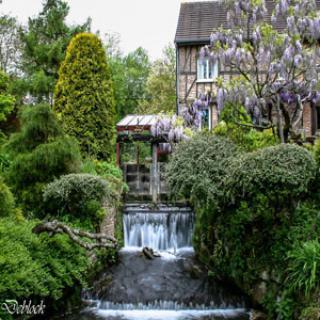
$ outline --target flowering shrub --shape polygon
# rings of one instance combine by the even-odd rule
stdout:
[[[240,0],[242,1],[225,1],[226,5],[228,25],[212,34],[210,46],[204,47],[201,54],[210,58],[214,63],[218,61],[225,67],[235,72],[239,75],[226,82],[218,81],[220,87],[217,94],[217,105],[220,112],[227,103],[239,104],[245,107],[252,120],[253,124],[260,127],[269,127],[273,122],[271,116],[272,112],[284,117],[284,127],[278,122],[278,130],[283,141],[298,136],[296,125],[301,120],[304,102],[309,101],[316,103],[320,100],[320,94],[316,67],[320,56],[318,41],[320,33],[320,17],[315,13],[317,9],[316,1],[312,0],[299,1],[295,0],[281,0],[276,4],[272,17],[272,24],[266,23],[268,14],[265,1]],[[280,19],[284,26],[282,30],[278,30],[274,23]]]

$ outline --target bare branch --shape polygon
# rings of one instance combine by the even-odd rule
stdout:
[[[33,228],[32,233],[39,234],[44,232],[56,234],[58,233],[62,234],[63,233],[67,234],[71,240],[79,245],[85,249],[90,251],[96,248],[117,248],[117,240],[113,237],[106,234],[100,233],[92,233],[78,229],[74,229],[70,227],[65,224],[58,221],[53,221],[49,222],[44,222],[37,225]],[[95,240],[95,242],[87,242],[80,238],[85,238]]]

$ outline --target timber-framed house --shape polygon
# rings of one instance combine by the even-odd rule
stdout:
[[[212,129],[218,122],[218,114],[215,102],[215,97],[217,90],[216,81],[218,76],[222,77],[227,80],[231,78],[234,74],[232,70],[227,69],[217,63],[214,65],[207,59],[200,59],[199,55],[201,47],[210,44],[210,35],[216,30],[227,23],[227,13],[222,1],[216,1],[182,0],[175,38],[177,67],[176,72],[177,110],[178,114],[183,107],[191,105],[194,100],[198,98],[201,94],[205,95],[209,93],[212,97],[212,104],[203,113],[203,117],[202,126]],[[306,138],[312,138],[319,132],[320,126],[320,108],[309,103],[304,108],[301,126],[302,127]],[[275,5],[275,1],[266,0],[266,6],[269,13],[266,18],[271,24],[271,14]],[[284,21],[279,20],[274,27],[280,31],[284,29],[285,25]],[[317,5],[320,6],[320,1],[317,1]]]

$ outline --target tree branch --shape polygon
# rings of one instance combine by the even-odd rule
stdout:
[[[71,240],[79,245],[85,249],[90,251],[96,248],[117,248],[117,240],[113,237],[106,234],[100,233],[92,233],[78,229],[74,229],[70,227],[65,224],[58,221],[53,221],[49,222],[44,222],[37,225],[32,229],[32,233],[39,234],[44,232],[56,234],[58,233],[62,234],[63,233],[67,234]],[[96,241],[94,242],[90,242],[84,241],[80,238],[87,238]]]
[[[253,128],[258,129],[265,130],[270,129],[274,127],[274,125],[270,124],[272,125],[267,126],[263,126],[251,124],[247,124],[236,122],[234,123],[237,125],[243,127]]]

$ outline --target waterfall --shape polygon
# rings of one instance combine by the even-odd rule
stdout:
[[[175,212],[169,211],[158,213],[138,212],[126,213],[123,218],[124,230],[125,248],[140,247],[138,248],[149,247],[157,251],[172,251],[176,252],[179,249],[187,247],[192,247],[192,238],[194,222],[194,218],[192,212]]]
[[[220,320],[224,319],[243,320],[248,320],[250,315],[245,298],[234,289],[209,281],[205,267],[195,259],[192,244],[192,239],[194,228],[194,214],[190,208],[186,206],[163,205],[141,204],[126,204],[123,214],[124,248],[119,253],[119,263],[107,269],[93,285],[93,290],[84,293],[92,305],[84,311],[85,319],[132,320],[206,320],[211,319]],[[153,259],[147,259],[142,253],[142,247],[149,247],[160,254]],[[82,320],[82,318],[75,318],[71,320]]]

